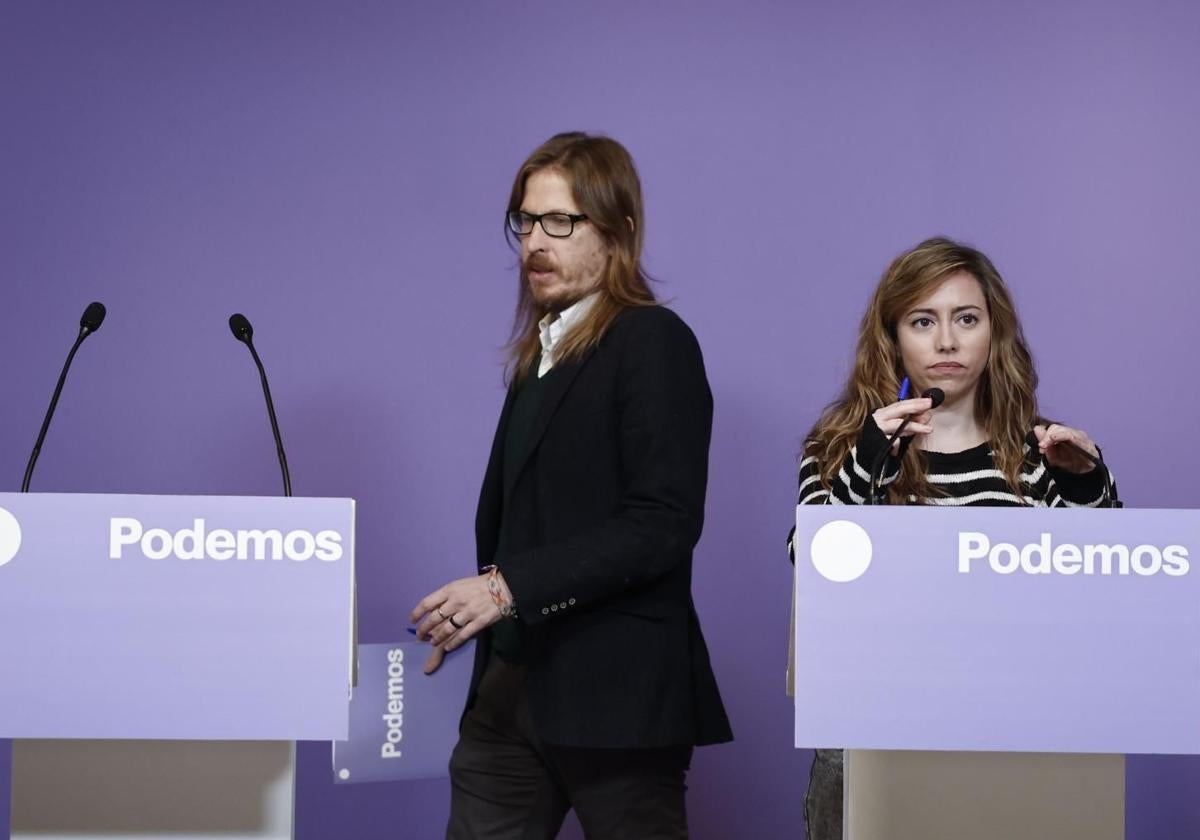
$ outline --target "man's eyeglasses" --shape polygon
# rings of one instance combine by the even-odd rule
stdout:
[[[587,219],[587,215],[559,213],[549,213],[538,215],[529,214],[521,211],[509,211],[507,215],[507,224],[510,231],[519,236],[525,236],[531,234],[536,223],[540,223],[546,234],[552,237],[563,238],[571,236],[576,223]]]

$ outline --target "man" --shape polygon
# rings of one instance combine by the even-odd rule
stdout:
[[[476,524],[479,575],[451,582],[423,599],[412,612],[419,636],[435,645],[426,672],[437,669],[445,652],[477,638],[474,674],[450,769],[452,792],[448,838],[554,838],[568,810],[574,808],[589,839],[686,838],[685,778],[694,746],[732,740],[690,594],[692,551],[702,529],[712,406],[699,345],[686,323],[656,302],[640,263],[643,234],[641,187],[630,154],[613,139],[572,133],[554,136],[531,155],[517,174],[508,206],[508,230],[520,253],[521,279],[509,373],[510,384],[481,491]]]

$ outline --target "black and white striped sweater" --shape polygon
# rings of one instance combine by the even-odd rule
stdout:
[[[938,493],[928,498],[908,497],[909,504],[957,506],[1082,507],[1108,507],[1116,501],[1115,482],[1111,499],[1107,481],[1100,467],[1081,475],[1051,467],[1037,450],[1035,439],[1030,434],[1025,444],[1025,463],[1020,476],[1022,496],[1013,493],[995,462],[991,447],[987,443],[956,453],[926,452],[927,479]],[[857,444],[850,450],[828,490],[820,481],[821,465],[815,456],[805,455],[800,463],[798,504],[862,504],[869,491],[870,470],[886,446],[887,438],[872,418],[868,416]],[[887,487],[899,476],[900,459],[889,456],[885,462],[880,486]],[[788,546],[790,557],[793,552],[789,533]]]

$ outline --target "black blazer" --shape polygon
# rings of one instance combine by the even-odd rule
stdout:
[[[525,631],[529,701],[536,731],[546,743],[583,747],[638,748],[723,742],[733,739],[691,597],[692,551],[702,532],[713,405],[699,346],[689,327],[670,310],[655,306],[632,308],[619,315],[597,347],[576,363],[557,364],[547,375],[538,414],[514,475],[502,475],[506,430],[515,392],[510,388],[500,419],[480,497],[476,523],[478,565],[498,564],[512,590]],[[478,639],[468,709],[490,655],[490,630]],[[498,547],[502,514],[506,518],[507,548]]]

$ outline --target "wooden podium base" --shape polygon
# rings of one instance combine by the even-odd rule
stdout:
[[[102,837],[106,840],[162,840],[289,840],[293,835],[294,744],[287,742],[232,741],[77,740],[18,740],[13,743],[12,840],[79,840]]]
[[[844,840],[1086,840],[1124,840],[1125,784],[1125,756],[1107,755],[849,750],[846,755]]]

